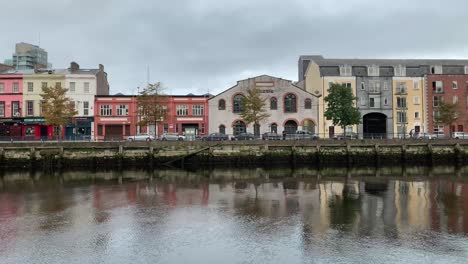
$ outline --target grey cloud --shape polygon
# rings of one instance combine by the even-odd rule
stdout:
[[[464,34],[468,24],[464,14],[468,7],[468,2],[461,0],[416,0],[412,1],[402,0],[385,1],[369,0],[342,1],[338,0],[250,1],[185,0],[168,1],[56,0],[30,1],[3,3],[2,10],[7,15],[0,17],[1,24],[14,25],[10,30],[3,30],[0,52],[1,58],[11,56],[15,42],[23,41],[36,43],[38,32],[41,31],[41,46],[48,50],[50,59],[56,67],[66,67],[71,60],[75,60],[85,67],[96,67],[98,63],[104,63],[109,74],[112,92],[131,92],[146,83],[146,65],[150,65],[152,81],[162,81],[172,93],[207,92],[217,93],[235,84],[237,80],[259,74],[270,74],[293,80],[297,77],[296,68],[298,56],[304,54],[322,54],[328,57],[436,57],[447,56],[459,58],[468,56],[468,37]]]

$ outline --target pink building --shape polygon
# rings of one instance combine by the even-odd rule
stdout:
[[[23,74],[0,74],[0,139],[6,137],[11,138],[18,137],[22,137],[22,125],[21,110],[23,106]]]

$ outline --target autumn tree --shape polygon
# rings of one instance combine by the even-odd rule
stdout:
[[[143,126],[147,126],[154,125],[157,129],[157,124],[165,120],[167,116],[168,112],[167,106],[168,102],[168,97],[163,94],[163,88],[161,83],[159,82],[152,84],[148,84],[148,86],[142,90],[137,98],[138,108],[140,118],[139,125]]]
[[[458,114],[457,110],[458,104],[456,103],[449,103],[441,102],[439,105],[438,110],[438,114],[434,118],[436,122],[437,123],[445,125],[449,127],[449,132],[451,138],[454,131],[452,131],[452,126],[456,121],[458,118]]]
[[[243,97],[241,102],[243,110],[240,115],[246,124],[254,123],[254,134],[256,137],[260,137],[260,122],[264,120],[270,116],[267,112],[265,108],[266,104],[266,98],[261,98],[261,90],[257,88],[247,90],[247,95]]]
[[[352,93],[351,89],[341,84],[333,83],[329,89],[329,93],[324,99],[327,104],[327,108],[324,114],[327,119],[332,120],[333,126],[340,126],[343,130],[344,135],[346,138],[346,127],[351,125],[355,125],[360,123],[361,117],[359,111],[355,105],[355,102],[357,99]]]
[[[69,122],[72,117],[78,114],[76,110],[72,100],[66,96],[68,89],[64,88],[59,84],[54,87],[49,87],[43,88],[43,93],[41,94],[42,100],[42,112],[45,119],[46,123],[54,126],[54,133],[58,127],[58,135],[61,140],[62,136],[63,126]]]

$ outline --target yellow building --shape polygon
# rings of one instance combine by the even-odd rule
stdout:
[[[421,77],[407,77],[404,76],[400,77],[393,77],[393,84],[394,90],[393,97],[394,135],[400,138],[408,137],[410,133],[419,133],[428,132],[425,125],[424,104],[424,79]]]
[[[305,72],[305,89],[312,94],[319,96],[318,123],[318,132],[322,138],[333,138],[334,135],[343,133],[342,128],[338,126],[334,127],[332,121],[325,118],[324,113],[327,107],[324,98],[328,95],[328,91],[332,83],[335,83],[344,85],[352,90],[354,96],[356,96],[356,77],[352,76],[352,70],[350,65],[342,65],[339,67],[332,67],[340,70],[333,76],[324,76],[321,72],[321,67],[313,61],[311,61],[308,66]],[[352,126],[347,128],[347,132],[357,132],[357,126]]]
[[[46,71],[42,73],[29,74],[25,74],[23,78],[24,91],[23,92],[23,108],[22,112],[23,116],[27,119],[33,117],[42,117],[42,109],[41,105],[42,99],[41,95],[44,87],[52,87],[58,84],[65,88],[65,75],[61,74],[57,74],[52,71]]]

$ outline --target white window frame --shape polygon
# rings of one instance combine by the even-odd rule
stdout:
[[[397,123],[407,123],[408,119],[407,120],[407,115],[406,111],[397,111]]]
[[[367,92],[372,93],[380,93],[380,81],[378,80],[373,80],[369,81],[369,91]]]
[[[385,80],[383,83],[383,90],[386,90],[384,91],[388,90],[388,84]]]
[[[129,114],[129,106],[126,104],[120,104],[118,105],[117,106],[117,116],[128,116]]]
[[[442,66],[440,65],[433,65],[435,66],[431,66],[431,74],[442,74],[443,70]]]
[[[195,116],[203,116],[204,114],[204,105],[202,104],[198,104],[196,105],[192,105],[192,115]]]
[[[5,117],[5,101],[0,101],[0,117]]]
[[[406,94],[407,92],[407,87],[406,82],[397,82],[396,85],[396,89],[397,89],[396,93],[399,94]]]
[[[452,81],[452,89],[458,89],[458,82],[456,81]]]
[[[416,105],[420,105],[420,97],[418,96],[413,96],[413,104]]]
[[[34,93],[34,83],[32,82],[28,82],[27,85],[28,87],[27,88],[28,92],[32,93],[33,91]]]
[[[27,100],[26,103],[26,116],[34,116],[34,101],[30,100]]]
[[[361,97],[359,98],[360,100],[360,105],[362,106],[366,106],[366,102],[365,97]]]
[[[352,76],[352,67],[349,65],[341,65],[340,68],[340,76]]]
[[[84,116],[88,116],[89,114],[89,102],[87,101],[83,101],[83,114]]]
[[[0,93],[5,93],[5,84],[4,83],[0,83]]]
[[[387,106],[388,106],[388,98],[386,97],[384,97],[384,105]]]
[[[380,103],[380,97],[378,96],[372,96],[370,97],[369,98],[369,108],[381,108]],[[371,100],[373,100],[373,107],[371,104]]]
[[[413,89],[415,90],[419,90],[419,85],[420,87],[419,82],[420,81],[415,81],[417,80],[413,81]]]
[[[443,81],[436,81],[436,91],[434,92],[439,93],[443,93],[444,91],[443,85]]]
[[[71,93],[75,93],[76,91],[76,82],[70,82],[69,87],[69,92]]]
[[[468,74],[468,66],[464,66],[464,73],[467,74]]]
[[[176,115],[179,116],[188,116],[188,105],[186,104],[178,104],[180,105],[176,105]]]
[[[13,93],[17,93],[21,92],[19,90],[19,84],[18,82],[14,82],[13,84],[12,91]]]
[[[454,95],[456,96],[453,96],[453,104],[457,104],[459,101],[458,96]]]
[[[416,120],[420,120],[420,112],[419,111],[415,111],[414,116],[414,117]]]
[[[100,115],[103,116],[112,116],[112,106],[107,104],[103,105],[100,105]]]
[[[406,76],[406,67],[403,65],[399,65],[394,68],[395,74],[395,76]]]
[[[83,87],[84,94],[85,93],[89,93],[90,89],[89,91],[90,85],[90,83],[88,82],[84,82]]]

